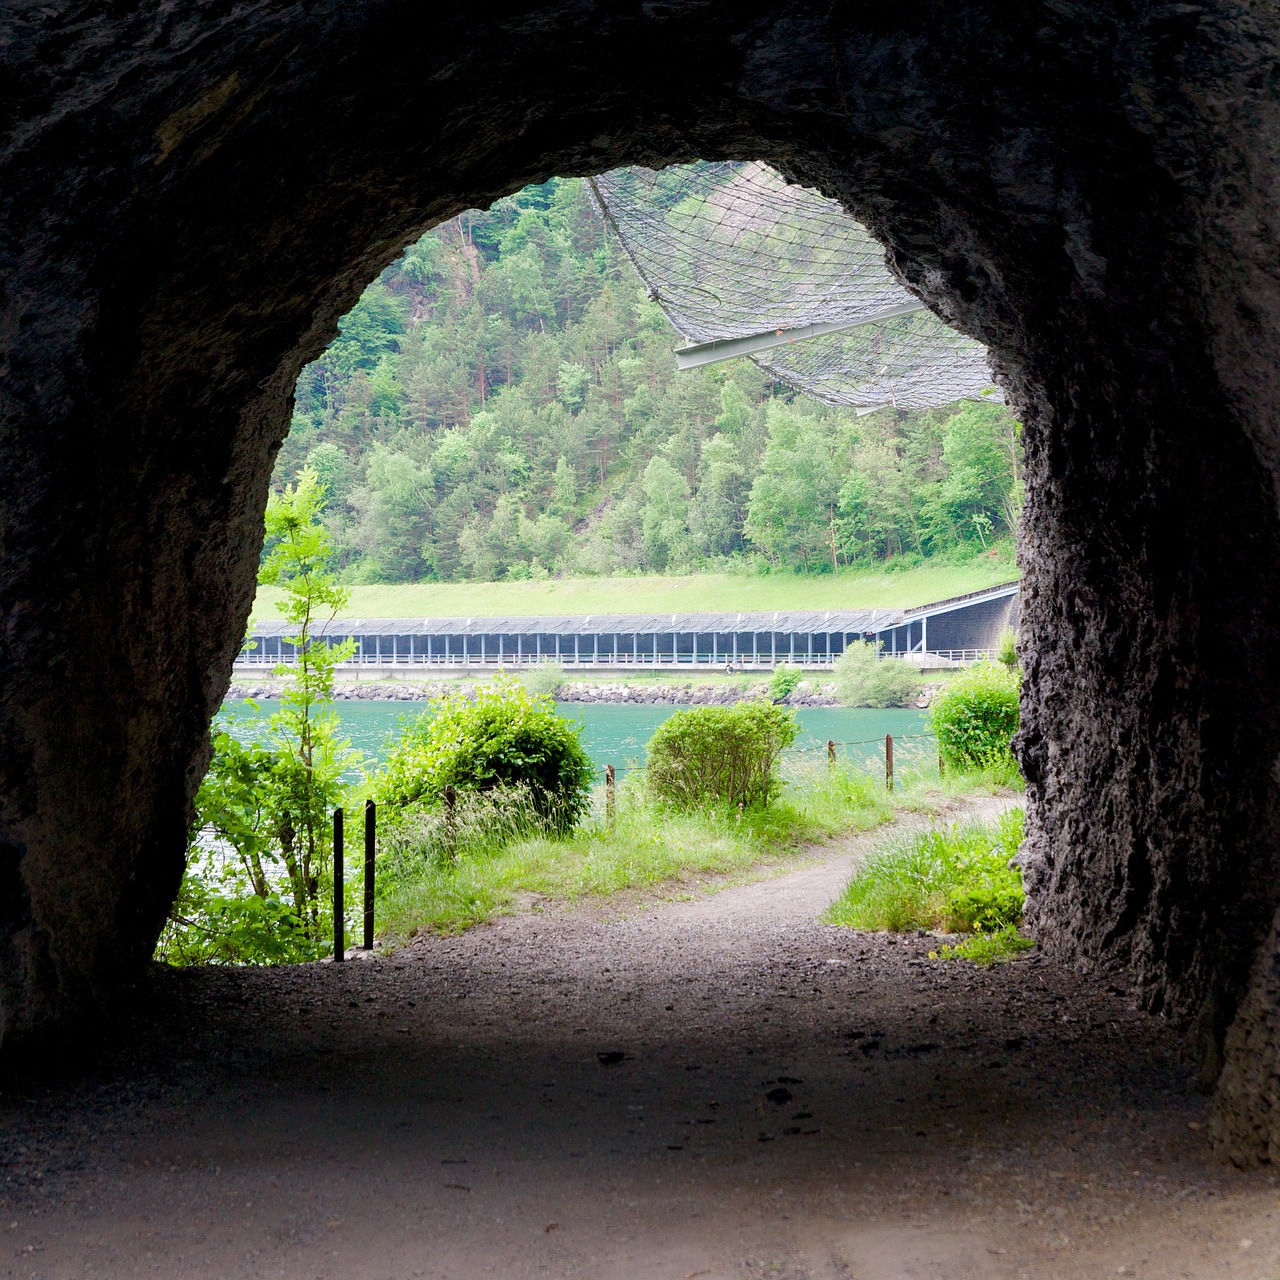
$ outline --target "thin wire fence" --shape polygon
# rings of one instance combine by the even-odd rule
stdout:
[[[891,405],[912,408],[936,407],[965,397],[998,401],[983,347],[944,325],[887,270],[883,247],[834,200],[787,181],[763,163],[719,162],[656,169],[618,169],[589,180],[596,199],[650,293],[689,343],[792,336],[796,339],[749,355],[766,373],[828,402],[865,409]]]
[[[811,745],[789,747],[787,752],[794,753],[816,751],[827,751],[831,746],[840,747],[871,746],[884,747],[886,737],[882,735],[873,739],[849,741],[825,741]],[[908,741],[933,741],[933,734],[895,734],[891,735],[895,744]]]

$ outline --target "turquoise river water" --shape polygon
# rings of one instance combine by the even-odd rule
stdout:
[[[837,741],[840,753],[856,761],[882,757],[885,734],[895,737],[895,755],[906,761],[916,754],[934,750],[925,726],[925,713],[917,710],[880,710],[833,708],[799,708],[800,733],[788,756],[820,758],[829,739]],[[645,744],[659,724],[680,708],[669,706],[559,703],[560,713],[583,724],[583,742],[600,769],[612,762],[619,776],[643,761]],[[344,733],[372,764],[380,762],[402,722],[422,713],[423,704],[353,700],[336,702]],[[263,700],[254,706],[246,703],[227,704],[223,711],[235,714],[234,732],[244,740],[261,739],[267,717],[278,708],[278,702]]]

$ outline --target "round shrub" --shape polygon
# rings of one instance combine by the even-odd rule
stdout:
[[[794,711],[762,702],[747,702],[728,707],[698,707],[676,712],[659,727],[647,745],[645,773],[648,788],[652,795],[683,807],[722,802],[749,807],[766,805],[776,796],[782,785],[776,771],[781,752],[794,741],[799,728]]]
[[[558,715],[550,695],[532,695],[518,680],[500,679],[478,689],[472,699],[456,694],[434,699],[420,718],[408,726],[390,751],[375,786],[378,800],[394,811],[413,806],[433,807],[443,803],[446,786],[467,792],[525,788],[540,819],[555,831],[566,832],[588,811],[595,768],[581,742],[579,727]]]
[[[1016,767],[1011,748],[1011,740],[1019,725],[1019,677],[1017,672],[997,663],[983,662],[975,665],[953,679],[929,710],[929,725],[937,741],[940,753],[947,766],[961,771],[975,769]]]
[[[526,689],[533,695],[548,695],[554,699],[561,693],[567,674],[563,666],[553,660],[545,659],[524,672],[520,678]]]
[[[833,665],[832,674],[842,706],[852,707],[888,708],[905,706],[919,694],[922,680],[918,667],[909,659],[882,658],[878,654],[877,646],[867,641],[850,645]]]

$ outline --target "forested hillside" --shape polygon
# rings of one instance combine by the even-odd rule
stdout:
[[[311,464],[330,488],[329,516],[345,579],[352,582],[456,581],[742,567],[817,572],[862,562],[980,554],[995,543],[1007,546],[1020,498],[1018,429],[1002,407],[970,403],[924,414],[883,410],[860,418],[794,393],[743,359],[680,374],[671,353],[681,340],[643,290],[579,180],[553,180],[435,228],[369,287],[328,350],[299,379],[293,427],[278,462],[277,485]]]

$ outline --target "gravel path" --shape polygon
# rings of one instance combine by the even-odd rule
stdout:
[[[251,971],[157,972],[113,1048],[7,1073],[1,1093],[3,1208],[0,1218],[0,1277],[98,1277],[582,1277],[691,1280],[1081,1277],[1280,1277],[1280,1204],[1273,1176],[1236,1172],[1213,1159],[1205,1135],[1207,1102],[1194,1092],[1171,1028],[1137,1013],[1123,990],[1031,957],[991,970],[927,959],[933,941],[832,930],[815,922],[873,836],[832,845],[817,863],[767,880],[670,902],[613,901],[587,909],[537,911],[359,963]]]

